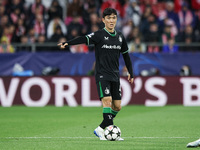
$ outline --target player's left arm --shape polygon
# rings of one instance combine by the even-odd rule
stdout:
[[[125,62],[125,64],[129,73],[128,76],[128,81],[132,84],[134,80],[133,74],[132,63],[130,59],[129,53],[127,52],[122,54]]]
[[[128,51],[128,46],[126,41],[123,35],[121,33],[122,39],[122,47],[121,51],[125,62],[125,64],[129,73],[128,76],[128,81],[131,83],[133,83],[134,80],[133,75],[132,63],[130,59],[130,57]]]

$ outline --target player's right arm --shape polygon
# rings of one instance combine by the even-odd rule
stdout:
[[[87,44],[87,38],[84,36],[80,36],[78,37],[73,39],[67,42],[59,43],[56,45],[60,46],[61,49],[63,49],[68,45],[74,45],[83,44]]]
[[[99,37],[100,31],[96,31],[98,32],[94,32],[89,34],[85,36],[80,36],[69,41],[68,42],[58,43],[58,47],[59,45],[61,49],[63,49],[66,47],[64,46],[71,45],[86,44],[86,45],[95,44],[99,42],[100,41]]]

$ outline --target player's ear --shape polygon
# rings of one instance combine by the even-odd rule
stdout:
[[[105,23],[105,19],[103,18],[102,17],[102,22]]]

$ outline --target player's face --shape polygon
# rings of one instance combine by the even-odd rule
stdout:
[[[109,15],[105,16],[105,18],[103,18],[103,21],[105,25],[105,27],[108,31],[113,32],[116,25],[117,20],[117,16],[114,14]]]

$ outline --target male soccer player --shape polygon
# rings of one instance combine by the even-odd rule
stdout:
[[[188,148],[193,147],[200,147],[200,139],[197,140],[189,143],[187,145]]]
[[[126,66],[129,72],[128,77],[128,81],[133,84],[133,77],[132,64],[129,55],[128,51],[128,47],[124,37],[121,32],[116,32],[115,28],[117,20],[117,13],[115,9],[110,8],[106,8],[103,13],[102,21],[106,26],[102,29],[88,35],[78,37],[67,42],[57,44],[62,48],[66,48],[64,47],[68,45],[84,44],[95,44],[95,55],[96,61],[95,72],[95,76],[99,97],[102,103],[103,107],[103,120],[101,124],[94,130],[94,134],[100,138],[100,140],[106,140],[104,136],[104,129],[108,126],[113,124],[113,119],[121,109],[121,90],[120,86],[119,63],[119,59],[120,53],[122,53]],[[123,140],[121,137],[119,140]]]

